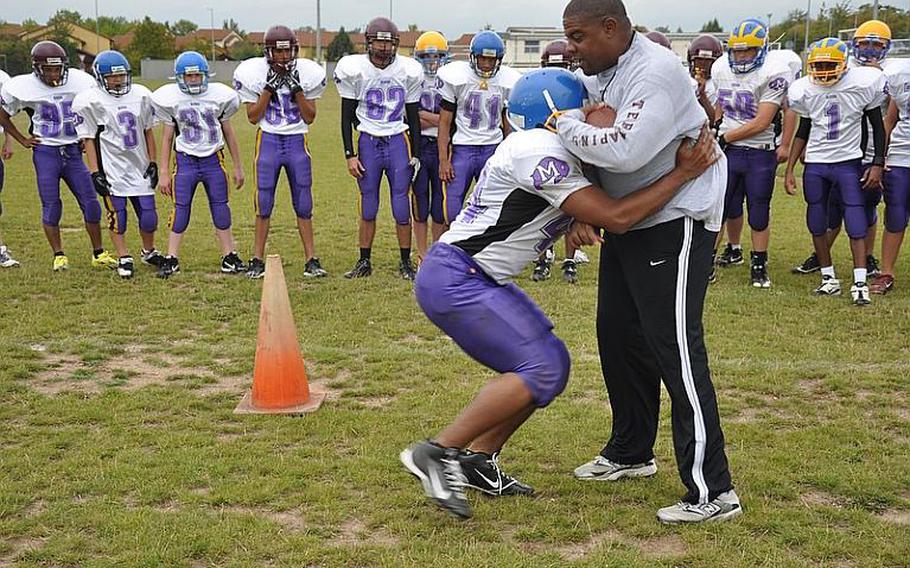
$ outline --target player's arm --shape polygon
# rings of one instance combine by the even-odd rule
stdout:
[[[430,112],[425,110],[419,110],[420,123],[421,129],[426,129],[431,128],[438,127],[440,118],[439,114]]]
[[[242,166],[242,161],[239,149],[239,145],[235,131],[229,119],[221,121],[222,130],[224,137],[225,143],[230,154],[233,166],[233,180],[236,188],[239,189],[244,185],[245,179],[245,175]]]
[[[272,94],[272,92],[264,88],[256,102],[246,104],[247,117],[249,122],[254,125],[258,124],[264,115],[269,104]]]
[[[440,180],[448,182],[454,178],[454,173],[451,162],[450,150],[451,136],[451,130],[454,119],[457,106],[455,102],[451,102],[443,99],[439,115],[438,134],[437,140],[438,146],[439,172]]]
[[[778,163],[786,162],[789,156],[790,149],[799,120],[797,114],[789,109],[789,105],[785,98],[782,105],[783,119],[781,138],[781,144],[777,151],[777,157]]]
[[[511,132],[511,125],[508,121],[507,116],[507,109],[503,108],[501,112],[501,127],[503,134],[504,138],[508,136]]]
[[[147,128],[144,132],[145,140],[146,140],[149,163],[143,177],[149,181],[150,185],[153,190],[159,185],[159,173],[158,166],[155,160],[157,153],[155,137],[153,128]]]
[[[172,195],[172,174],[170,170],[171,160],[171,151],[176,130],[173,122],[168,122],[164,124],[159,155],[159,162],[163,168],[163,175],[160,177],[158,186],[160,192],[164,195],[168,196]]]
[[[879,104],[865,110],[863,115],[870,125],[872,129],[873,149],[874,154],[872,164],[864,173],[862,180],[864,182],[863,189],[882,188],[882,178],[885,161],[886,147],[886,132],[881,107]]]
[[[749,139],[767,130],[771,125],[779,109],[779,105],[771,102],[763,102],[758,105],[757,112],[755,118],[738,127],[731,130],[720,137],[722,146]]]
[[[2,148],[2,151],[0,151],[0,157],[4,160],[8,160],[12,158],[13,154],[13,149],[12,144],[13,138],[8,132],[4,132],[4,140]]]
[[[798,125],[791,145],[786,168],[785,179],[785,188],[788,194],[795,195],[796,183],[794,172],[795,165],[804,152],[811,131],[812,123],[810,117],[800,116]]]
[[[341,134],[347,166],[350,175],[358,179],[361,178],[365,170],[358,158],[353,145],[353,131],[356,118],[356,110],[358,105],[358,101],[354,99],[342,98],[341,119]]]
[[[0,126],[4,129],[8,136],[12,136],[19,144],[26,148],[32,148],[38,145],[41,142],[35,137],[25,137],[13,123],[10,116],[5,109],[0,108]]]
[[[713,124],[715,120],[716,110],[707,93],[705,88],[706,82],[699,72],[696,80],[698,85],[697,92],[697,100],[705,112],[708,119]]]
[[[419,102],[413,102],[405,104],[405,113],[409,130],[408,134],[410,139],[412,154],[416,155],[420,148],[421,124],[419,113]]]
[[[890,101],[887,113],[884,120],[886,135],[886,140],[890,146],[891,135],[899,120],[899,110],[893,96]]]
[[[610,197],[607,193],[596,187],[589,186],[572,194],[563,201],[560,208],[580,222],[595,226],[601,227],[614,234],[621,234],[662,208],[678,191],[686,183],[700,176],[719,159],[720,155],[709,128],[705,127],[694,145],[684,139],[677,152],[676,167],[668,173],[650,185],[618,199]]]

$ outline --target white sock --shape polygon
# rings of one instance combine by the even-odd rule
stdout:
[[[831,266],[823,267],[821,269],[821,273],[823,277],[827,276],[831,278],[835,278],[835,270],[832,264]]]
[[[734,250],[741,250],[742,248],[741,244],[732,244],[731,242],[731,248]]]
[[[854,274],[854,283],[865,283],[867,278],[867,268],[854,268],[853,272]]]

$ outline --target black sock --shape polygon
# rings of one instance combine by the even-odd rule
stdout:
[[[361,247],[360,250],[360,259],[363,260],[370,260],[371,256],[371,250],[370,246],[365,248]]]
[[[411,252],[411,248],[400,248],[400,252],[401,260],[402,264],[410,261]]]
[[[753,264],[762,265],[766,264],[768,255],[767,251],[761,252],[753,251],[752,258]]]
[[[65,253],[61,250],[62,251],[55,252],[54,255],[56,257],[61,256],[65,256]],[[97,256],[98,252],[94,255]]]
[[[97,248],[99,249],[94,249],[93,254],[94,257],[98,257],[104,250],[103,248]],[[61,255],[63,254],[62,251],[60,253],[56,253],[56,254]]]

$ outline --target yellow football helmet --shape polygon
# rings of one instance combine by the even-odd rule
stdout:
[[[447,41],[441,33],[434,31],[429,31],[420,35],[416,41],[414,55],[417,60],[423,65],[425,73],[430,76],[434,76],[440,66],[448,62],[449,58],[449,50]]]
[[[728,61],[733,73],[747,73],[763,65],[767,52],[767,29],[760,21],[753,19],[747,19],[734,27],[728,39],[727,47]],[[756,55],[749,59],[737,61],[733,52],[747,50],[756,49]]]
[[[877,20],[870,20],[862,24],[856,29],[852,42],[852,53],[854,58],[863,65],[874,64],[883,60],[887,55],[891,46],[892,34],[889,26],[884,22]]]
[[[810,47],[808,59],[808,73],[812,82],[819,85],[832,85],[838,82],[847,71],[847,62],[848,48],[845,42],[831,37],[815,41]]]

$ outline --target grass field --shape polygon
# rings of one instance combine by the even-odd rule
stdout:
[[[330,393],[321,411],[303,418],[233,416],[232,411],[251,379],[261,283],[217,273],[219,257],[203,194],[199,192],[176,278],[161,282],[144,266],[131,282],[89,267],[89,248],[75,201],[64,195],[64,242],[72,269],[62,274],[51,273],[51,254],[43,236],[30,156],[20,147],[7,167],[2,232],[23,267],[0,272],[0,566],[428,566],[437,561],[453,566],[761,566],[910,567],[910,271],[901,264],[895,292],[860,310],[847,299],[811,297],[816,278],[788,274],[810,251],[801,198],[775,195],[770,290],[751,289],[746,266],[726,269],[709,291],[706,316],[707,340],[733,474],[746,514],[731,524],[670,529],[656,523],[655,510],[678,500],[683,488],[676,474],[666,403],[656,448],[659,472],[655,478],[613,484],[573,481],[571,470],[597,453],[609,433],[610,415],[598,363],[594,326],[596,268],[585,265],[578,285],[520,280],[549,314],[574,357],[573,375],[564,395],[520,430],[503,456],[504,467],[538,489],[536,498],[493,501],[471,495],[476,518],[460,523],[429,504],[396,457],[405,444],[437,432],[492,374],[470,361],[421,315],[408,283],[397,278],[397,253],[388,201],[384,194],[372,278],[350,282],[341,276],[356,259],[357,189],[345,171],[338,127],[339,101],[332,87],[321,104],[310,142],[315,168],[315,224],[318,250],[330,279],[303,280],[303,259],[286,185],[280,186],[268,252],[281,253],[310,380]],[[253,220],[251,183],[233,197],[234,224],[242,257],[250,253]],[[254,129],[237,116],[247,176],[251,181]],[[848,250],[842,238],[834,254],[841,275],[848,276]],[[135,218],[130,218],[129,242],[138,250]],[[158,199],[164,221],[170,202]]]

